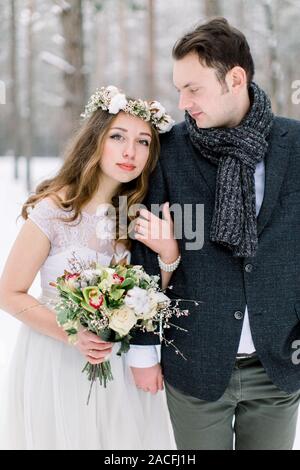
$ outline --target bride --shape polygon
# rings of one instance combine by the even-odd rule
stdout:
[[[117,357],[118,345],[105,342],[91,332],[80,330],[76,345],[69,344],[66,334],[57,324],[55,312],[48,302],[56,298],[49,284],[62,274],[73,254],[85,261],[95,260],[106,266],[113,260],[118,261],[130,256],[130,240],[120,234],[118,209],[116,220],[112,219],[107,211],[108,204],[116,207],[119,196],[127,197],[128,208],[141,202],[146,195],[149,176],[156,164],[159,152],[158,133],[168,131],[173,122],[158,102],[131,101],[115,87],[107,87],[99,90],[91,97],[85,111],[85,121],[67,151],[64,164],[56,176],[41,183],[23,206],[22,215],[25,221],[9,255],[0,282],[0,307],[21,321],[22,325],[10,367],[9,379],[6,385],[5,401],[1,396],[0,422],[0,449],[174,449],[172,433],[163,390],[163,381],[159,363],[148,369],[156,378],[156,388],[147,393],[137,388],[125,356]],[[95,383],[88,407],[86,401],[90,384],[82,369],[87,360],[92,364],[102,363],[109,354],[114,377],[106,389]],[[150,246],[166,263],[179,257],[177,242],[172,238],[152,240]],[[41,296],[36,300],[28,292],[39,270],[41,277]],[[153,215],[153,224],[160,228],[162,223],[173,231],[171,217],[163,221]],[[162,271],[162,282],[167,285],[170,274]]]

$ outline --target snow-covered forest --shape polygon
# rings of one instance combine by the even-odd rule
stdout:
[[[66,140],[78,123],[79,116],[90,93],[98,86],[112,84],[121,86],[130,96],[160,99],[179,122],[183,114],[177,110],[177,94],[172,84],[172,67],[171,50],[176,39],[193,26],[215,15],[225,16],[233,25],[241,29],[248,38],[256,64],[256,80],[272,96],[274,112],[291,117],[300,118],[299,92],[300,84],[300,62],[297,57],[300,49],[299,23],[300,19],[300,0],[113,0],[0,0],[1,38],[0,67],[0,77],[2,93],[1,115],[0,138],[0,155],[53,156],[61,155]]]

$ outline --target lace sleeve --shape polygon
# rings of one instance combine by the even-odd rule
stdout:
[[[44,199],[36,204],[27,217],[36,224],[42,232],[46,235],[51,243],[53,237],[52,230],[53,223],[51,220],[53,217],[53,209],[50,205],[46,199]]]

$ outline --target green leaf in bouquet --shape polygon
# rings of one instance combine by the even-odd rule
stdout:
[[[100,338],[104,341],[111,342],[115,342],[116,338],[116,334],[113,330],[109,328],[104,328],[106,329],[100,330],[102,331],[98,334]]]
[[[63,279],[62,278],[58,278],[57,287],[58,290],[61,296],[61,297],[68,298],[72,298],[73,301],[79,304],[83,297],[82,298],[81,292],[79,289],[73,290],[66,286]]]
[[[133,269],[129,268],[129,270],[128,268],[125,276],[126,280],[127,278],[131,278],[135,280],[136,281],[137,279],[135,273],[135,271]]]
[[[68,321],[68,314],[66,310],[63,310],[59,309],[61,310],[56,310],[57,314],[57,319],[58,323],[62,326]]]
[[[120,300],[123,295],[125,291],[124,289],[120,288],[117,285],[114,289],[114,285],[111,291],[110,296],[114,301]]]
[[[109,275],[109,272],[108,271],[104,271],[101,276],[101,279],[104,280],[108,279]]]
[[[145,280],[141,280],[139,284],[139,286],[141,289],[148,290],[149,286],[149,283]]]
[[[121,356],[123,352],[124,353],[127,353],[129,351],[130,347],[130,341],[131,337],[132,336],[128,335],[121,340],[121,344],[119,349],[117,353],[118,356]]]
[[[115,299],[110,298],[107,303],[108,304],[108,308],[110,309],[114,309],[119,308],[124,304],[124,300],[122,298],[118,300],[113,300]]]
[[[68,295],[69,298],[77,304],[80,305],[82,300],[83,300],[82,296],[80,296],[73,292],[69,292]]]
[[[126,277],[127,271],[127,270],[126,266],[121,265],[117,265],[116,268],[116,272],[119,276],[124,277]]]
[[[72,336],[77,334],[78,332],[75,328],[71,328],[66,330],[65,330],[68,335]]]
[[[60,276],[62,277],[58,277],[56,281],[57,284],[61,286],[66,283],[65,282],[64,276]]]
[[[63,299],[68,299],[68,293],[59,286],[57,288],[59,292],[60,297],[65,298]]]
[[[57,320],[59,324],[63,326],[65,324],[70,321],[72,321],[76,320],[78,316],[78,312],[80,308],[79,306],[74,306],[73,308],[72,304],[68,303],[68,300],[62,300],[60,304],[59,303],[55,309],[57,314]]]
[[[128,290],[132,289],[135,285],[135,283],[134,279],[130,278],[126,278],[121,285],[122,288]]]

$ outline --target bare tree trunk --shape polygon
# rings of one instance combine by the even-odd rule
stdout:
[[[155,84],[155,75],[154,71],[155,63],[155,0],[148,0],[148,53],[146,71],[146,95],[148,99],[155,99],[155,93],[156,89]]]
[[[269,65],[270,75],[269,79],[270,85],[270,92],[272,103],[274,113],[281,113],[283,104],[282,102],[281,87],[281,66],[278,54],[277,43],[276,29],[274,19],[274,15],[272,7],[272,4],[270,0],[264,0],[263,6],[265,11],[266,20],[268,32],[268,37]]]
[[[10,103],[10,111],[8,121],[9,137],[14,158],[14,176],[17,180],[19,176],[18,166],[20,153],[20,122],[18,100],[18,88],[17,65],[17,49],[16,26],[16,0],[11,0],[10,7],[10,81],[8,91],[9,94],[8,103]]]
[[[222,14],[221,12],[221,8],[220,1],[218,0],[205,0],[204,3],[204,12],[207,19],[211,18],[212,17],[220,16]]]
[[[107,29],[106,12],[104,8],[100,9],[102,10],[96,11],[95,16],[95,68],[93,76],[92,87],[92,91],[97,88],[106,84],[106,80],[105,69],[106,59],[108,51],[107,39]]]
[[[128,36],[126,24],[126,7],[127,1],[119,0],[118,3],[118,22],[120,30],[120,77],[119,79],[121,87],[125,90],[127,90],[128,86],[129,71],[128,70],[129,61]]]
[[[25,110],[23,118],[24,137],[24,143],[26,163],[26,187],[29,192],[31,189],[31,162],[33,154],[33,112],[34,114],[33,105],[33,84],[34,80],[33,65],[33,33],[32,29],[33,23],[33,16],[35,5],[35,0],[27,0],[28,13],[28,19],[26,33],[26,97]]]
[[[85,101],[85,78],[83,70],[84,60],[83,28],[82,9],[82,0],[73,0],[71,4],[64,2],[62,5],[62,11],[61,15],[64,39],[64,57],[66,61],[70,66],[64,72],[65,96],[65,103],[64,107],[65,115],[65,127],[66,138],[68,138],[76,127],[80,119],[80,114],[82,113]]]

